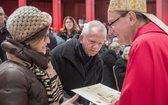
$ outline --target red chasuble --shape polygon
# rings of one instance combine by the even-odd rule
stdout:
[[[121,95],[119,101],[115,104],[118,105],[168,105],[168,36],[166,33],[153,23],[151,22],[139,28],[134,38],[131,49],[129,55],[129,59],[127,65],[126,75],[124,83],[122,89]]]

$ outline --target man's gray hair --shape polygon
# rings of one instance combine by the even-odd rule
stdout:
[[[82,30],[81,35],[87,35],[93,32],[100,33],[104,33],[105,37],[107,33],[107,30],[104,24],[97,20],[93,20],[89,22],[84,24],[84,26]]]

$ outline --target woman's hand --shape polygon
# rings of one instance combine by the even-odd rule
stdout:
[[[75,95],[71,98],[61,104],[62,105],[74,105],[73,102],[77,100],[79,96],[77,93],[76,95]]]

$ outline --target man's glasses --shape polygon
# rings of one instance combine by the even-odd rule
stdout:
[[[109,24],[108,25],[109,27],[113,27],[111,26],[120,19],[120,18],[125,16],[128,12],[126,12],[123,14],[115,20]]]

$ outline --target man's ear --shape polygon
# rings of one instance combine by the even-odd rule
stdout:
[[[136,14],[132,11],[128,12],[130,23],[131,26],[135,24],[137,20]]]
[[[84,42],[83,41],[84,36],[82,35],[79,36],[80,43]]]

